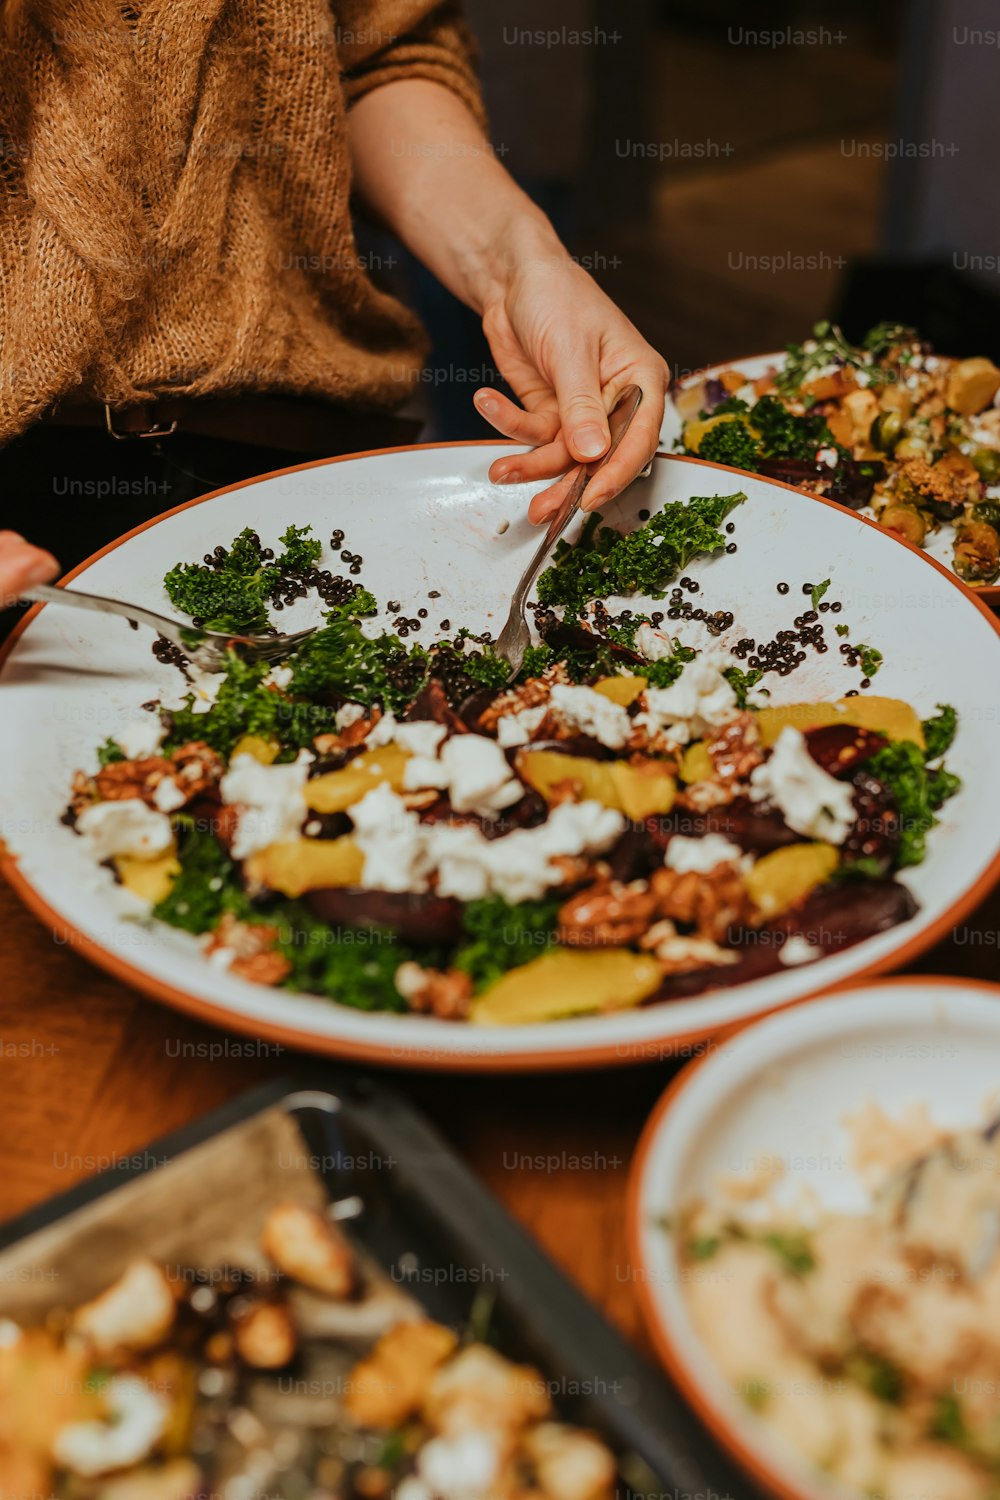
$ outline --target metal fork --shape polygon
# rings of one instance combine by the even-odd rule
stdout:
[[[258,635],[233,635],[194,627],[128,602],[43,584],[24,591],[21,598],[120,616],[132,622],[144,624],[178,647],[198,669],[212,674],[222,671],[228,649],[237,645],[244,660],[277,664],[295,651],[319,627],[313,627],[290,634]]]
[[[607,452],[594,465],[582,467],[558,511],[554,514],[536,551],[524,572],[514,592],[508,617],[496,643],[496,652],[507,660],[510,667],[508,682],[517,675],[531,640],[530,630],[525,617],[525,602],[528,591],[543,563],[577,511],[590,480],[612,457],[625,435],[642,399],[641,389],[633,384],[625,389],[609,415],[608,420],[611,439]]]

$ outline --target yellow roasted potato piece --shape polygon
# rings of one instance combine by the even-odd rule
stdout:
[[[632,1008],[654,993],[660,984],[664,973],[655,958],[623,948],[576,950],[554,948],[538,958],[507,973],[472,1003],[471,1022],[482,1025],[511,1025],[537,1023],[570,1016]]]
[[[629,707],[647,687],[646,677],[623,674],[602,678],[593,685],[593,690],[601,694],[613,702],[623,707]]]
[[[676,780],[654,761],[642,766],[633,766],[623,761],[601,761],[542,749],[522,751],[517,760],[518,774],[547,800],[556,800],[560,789],[569,781],[578,787],[581,799],[596,801],[609,808],[620,811],[634,821],[671,810],[676,796]]]
[[[307,781],[304,791],[305,801],[310,808],[321,813],[332,813],[345,811],[359,801],[370,791],[383,784],[398,792],[402,790],[405,765],[409,757],[399,745],[391,744],[360,754],[342,769],[324,774]]]
[[[262,764],[269,765],[275,761],[280,751],[280,742],[253,734],[249,734],[242,737],[233,748],[230,758],[234,759],[237,755],[246,754],[251,756]]]
[[[723,423],[743,419],[740,413],[723,413],[715,416],[689,422],[684,425],[682,436],[684,447],[687,451],[697,454],[700,450],[701,444],[708,432]],[[755,429],[750,429],[756,435]]]
[[[975,357],[959,361],[950,372],[946,389],[946,401],[949,408],[963,415],[974,415],[983,411],[993,400],[1000,387],[1000,370],[989,358]]]
[[[364,865],[364,855],[350,834],[331,840],[305,838],[273,844],[253,855],[245,863],[244,868],[249,881],[293,898],[311,890],[333,887],[351,887],[361,884]]]
[[[680,767],[680,779],[688,785],[710,779],[715,775],[715,767],[706,745],[701,741],[695,741],[685,750]]]
[[[134,856],[117,856],[114,863],[120,884],[136,896],[152,904],[158,903],[169,895],[174,880],[180,872],[181,867],[174,849],[170,849],[151,859],[141,859]]]
[[[827,881],[839,863],[839,851],[827,842],[791,845],[777,849],[758,859],[745,878],[746,887],[753,901],[767,920],[798,904],[815,888]]]
[[[891,740],[911,740],[923,749],[924,739],[920,718],[914,709],[904,701],[886,697],[860,696],[852,698],[844,698],[829,702],[791,704],[764,707],[755,715],[761,742],[766,748],[773,745],[785,727],[792,726],[802,731],[834,724],[842,724],[882,733]]]
[[[382,1335],[371,1354],[355,1365],[349,1378],[343,1404],[348,1415],[357,1426],[383,1429],[397,1428],[419,1410],[435,1371],[455,1352],[458,1342],[452,1331],[432,1321],[405,1321],[397,1324]]]

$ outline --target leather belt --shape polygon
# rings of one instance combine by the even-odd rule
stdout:
[[[61,401],[42,416],[43,421],[63,426],[104,428],[112,438],[120,441],[165,440],[179,432],[250,445],[318,455],[364,451],[370,448],[409,445],[418,439],[422,424],[420,419],[347,408],[316,398],[250,394],[202,398],[165,396],[116,409],[95,399]]]

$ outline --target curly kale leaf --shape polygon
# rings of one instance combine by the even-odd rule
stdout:
[[[556,900],[529,902],[513,905],[496,896],[468,903],[462,911],[467,940],[457,951],[452,963],[472,976],[476,991],[484,989],[511,969],[527,963],[544,953],[553,940],[560,902]]]
[[[237,634],[260,632],[269,626],[268,605],[289,575],[301,575],[313,569],[321,554],[321,543],[309,535],[311,528],[290,526],[280,538],[284,550],[272,559],[266,558],[258,536],[248,527],[236,537],[228,551],[223,550],[216,566],[206,563],[179,563],[166,574],[163,584],[174,607],[197,620],[202,628]]]
[[[701,439],[696,455],[703,459],[756,473],[763,454],[761,441],[744,421],[732,420],[719,423],[708,430]]]
[[[126,759],[125,752],[113,737],[109,737],[98,747],[97,754],[98,763],[101,768]]]
[[[336,610],[327,616],[327,624],[307,639],[290,661],[293,675],[288,689],[293,696],[321,700],[343,698],[369,706],[377,702],[394,712],[400,712],[412,701],[426,681],[429,670],[429,656],[420,646],[407,649],[396,635],[384,634],[370,639],[343,610]]]
[[[747,707],[748,696],[751,691],[764,675],[762,669],[744,669],[735,666],[724,669],[723,674],[729,682],[736,695],[738,708],[743,709]]]
[[[277,741],[283,758],[290,758],[300,749],[310,745],[315,735],[333,730],[334,710],[325,704],[297,701],[263,684],[269,670],[267,663],[248,663],[234,651],[229,651],[216,700],[206,712],[195,711],[193,695],[189,696],[186,707],[167,711],[168,732],[164,747],[167,751],[192,740],[202,740],[223,757],[228,758],[237,742],[246,735]]]
[[[929,761],[936,760],[945,754],[953,742],[957,727],[957,714],[953,706],[937,704],[938,714],[923,721],[922,726],[925,743],[925,759]]]
[[[211,831],[198,825],[188,816],[177,816],[174,821],[178,833],[180,873],[176,876],[169,894],[153,907],[152,917],[193,934],[204,934],[214,929],[225,911],[229,910],[245,920],[253,911],[239,883],[237,868]]]
[[[753,409],[749,420],[760,435],[763,456],[769,458],[814,461],[818,450],[823,447],[831,447],[840,451],[824,417],[817,415],[796,416],[787,409],[782,402],[772,395],[761,397]]]
[[[866,768],[888,788],[896,803],[900,819],[900,841],[896,864],[900,868],[920,864],[926,856],[926,836],[937,822],[935,814],[947,799],[959,792],[961,784],[958,778],[943,770],[935,772],[928,771],[924,761],[924,752],[913,741],[899,740],[884,746],[867,763]]]
[[[576,545],[560,543],[553,564],[541,574],[537,584],[538,600],[545,605],[563,605],[576,611],[591,600],[639,592],[660,598],[665,587],[695,555],[715,553],[724,547],[727,539],[719,528],[728,514],[747,497],[742,492],[726,496],[695,497],[687,503],[675,502],[668,504],[646,524],[625,535],[602,523],[597,512],[589,519]]]

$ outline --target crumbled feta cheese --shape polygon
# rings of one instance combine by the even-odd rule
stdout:
[[[640,699],[641,711],[634,721],[636,726],[646,728],[651,735],[662,731],[677,744],[681,744],[731,720],[738,712],[737,697],[731,685],[723,674],[722,667],[729,664],[729,658],[724,654],[706,653],[687,664],[676,681],[669,688],[648,688]]]
[[[384,783],[370,792],[348,812],[354,826],[354,838],[364,856],[363,883],[366,887],[388,891],[420,893],[428,889],[428,877],[432,867],[427,848],[427,831],[416,814],[406,808],[401,798]]]
[[[162,813],[168,814],[180,808],[185,804],[186,796],[174,780],[166,776],[157,786],[153,794],[153,800],[156,807]]]
[[[232,846],[234,858],[243,859],[275,843],[293,840],[298,836],[307,812],[303,792],[312,755],[304,750],[293,764],[265,765],[249,754],[236,754],[220,784],[220,791],[224,804],[239,804],[240,811]]]
[[[805,836],[841,845],[856,820],[851,783],[836,780],[812,759],[802,731],[788,725],[782,731],[772,750],[770,757],[751,774],[749,795],[752,801],[772,801],[778,806],[790,828]]]
[[[708,873],[719,865],[728,863],[737,865],[743,868],[750,863],[739,847],[720,834],[707,834],[703,837],[671,836],[663,859],[666,867],[679,873]]]
[[[235,949],[220,945],[211,949],[207,955],[209,963],[213,966],[221,970],[229,969],[237,956]]]
[[[366,748],[377,748],[388,745],[394,741],[398,724],[396,719],[391,711],[385,711],[366,737],[365,742]]]
[[[290,685],[293,675],[293,668],[286,664],[279,664],[272,667],[263,680],[264,686],[271,686],[283,691]]]
[[[496,1482],[502,1465],[497,1435],[479,1430],[469,1430],[447,1437],[433,1437],[420,1451],[417,1460],[418,1473],[433,1495],[442,1500],[479,1500],[496,1493]]]
[[[336,711],[334,721],[337,732],[341,733],[355,723],[366,717],[368,711],[360,704],[348,702]]]
[[[161,706],[167,710],[179,710],[188,706],[186,699],[193,694],[193,700],[190,706],[193,712],[200,713],[208,712],[215,702],[225,677],[224,673],[207,673],[189,662],[186,668],[186,679],[174,699],[161,699]]]
[[[603,854],[625,827],[623,816],[595,802],[565,803],[553,809],[546,823],[534,829],[516,830],[501,838],[488,840],[476,826],[423,823],[386,784],[372,791],[348,812],[354,825],[354,837],[365,857],[363,882],[372,889],[419,892],[427,890],[431,873],[437,871],[437,893],[470,902],[495,892],[512,903],[541,898],[548,889],[561,883],[562,874],[551,862],[555,857]]]
[[[52,1453],[56,1463],[79,1475],[93,1477],[134,1465],[147,1455],[164,1433],[170,1413],[169,1402],[136,1375],[116,1377],[108,1383],[103,1394],[108,1418],[71,1423],[58,1430],[52,1445]]]
[[[561,883],[562,876],[551,861],[558,857],[590,856],[605,852],[626,826],[620,814],[592,801],[565,803],[553,808],[547,821],[535,829],[517,830],[497,840],[486,840],[478,829],[437,824],[428,829],[430,851],[438,872],[438,892],[465,901],[479,899],[492,892],[512,903],[540,899],[548,889]]]
[[[857,386],[862,389],[866,388],[870,385],[871,379],[870,373],[866,370],[862,368],[856,368],[854,377]]]
[[[674,655],[675,648],[672,639],[666,632],[658,631],[648,623],[643,623],[635,634],[635,649],[649,661],[657,661]]]
[[[548,703],[543,703],[538,705],[503,715],[496,721],[497,741],[501,748],[515,748],[529,743],[548,711]]]
[[[144,712],[139,719],[130,720],[114,737],[127,759],[135,760],[153,756],[160,747],[166,735],[166,730],[157,713]]]
[[[630,736],[633,725],[625,708],[587,686],[557,684],[552,688],[550,706],[565,722],[611,749],[623,749]]]
[[[832,447],[824,447],[817,451],[816,458],[818,462],[830,468],[836,467],[839,460],[839,455],[837,449]]]
[[[512,771],[502,750],[497,743],[480,735],[460,734],[449,739],[440,751],[440,760],[447,773],[450,801],[454,810],[459,813],[468,812],[486,816],[512,805],[524,796],[524,787]]]
[[[804,937],[798,934],[791,934],[779,950],[779,959],[782,964],[788,966],[798,966],[812,962],[823,956],[820,949],[812,944]]]
[[[394,985],[400,996],[408,1001],[414,1000],[426,989],[428,980],[426,971],[420,964],[409,959],[398,966],[394,975]]]
[[[446,727],[433,721],[428,720],[403,723],[396,726],[394,737],[396,743],[413,757],[435,757],[447,733]]]
[[[138,797],[123,800],[98,803],[84,809],[76,819],[76,829],[88,843],[89,850],[97,862],[120,856],[129,856],[141,859],[152,859],[166,852],[173,844],[173,831],[169,820],[162,812],[151,809]]]

